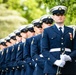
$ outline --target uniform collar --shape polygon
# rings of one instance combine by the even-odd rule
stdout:
[[[55,24],[58,30],[59,30],[60,27],[62,27],[62,31],[64,34],[64,25],[60,26],[57,24]]]

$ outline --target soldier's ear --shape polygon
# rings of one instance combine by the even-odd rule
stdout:
[[[52,19],[55,20],[55,16],[53,14]]]

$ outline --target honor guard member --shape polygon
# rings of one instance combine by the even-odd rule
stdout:
[[[36,19],[32,21],[32,23],[34,26],[35,35],[41,34],[42,33],[42,29],[41,24],[42,24],[40,20],[41,19]]]
[[[5,40],[3,39],[1,39],[1,51],[2,49],[1,53],[0,64],[1,71],[1,75],[5,75],[6,69],[5,59],[6,53],[6,45],[7,47]]]
[[[28,30],[27,29],[27,25],[25,26],[20,27],[19,31],[20,29],[20,33],[22,37],[22,43],[20,45],[19,54],[18,52],[19,57],[18,60],[19,58],[18,64],[21,70],[21,75],[25,75],[24,74],[26,67],[26,63],[23,59],[23,49],[25,45],[26,39],[27,38],[28,38],[27,34]]]
[[[35,35],[35,32],[33,28],[33,24],[28,24],[27,30],[28,28],[27,34],[28,38],[29,38]]]
[[[23,51],[23,49],[25,45],[26,39],[28,38],[27,33],[28,32],[27,25],[26,26],[22,26],[20,29],[20,32],[22,33],[20,33],[22,37],[22,45],[21,43],[22,47],[21,45],[22,48],[20,48],[22,53]],[[21,75],[24,75],[26,67],[26,61],[24,60],[23,59],[23,52],[21,58],[22,58],[19,62],[19,65],[21,69]]]
[[[20,72],[21,74],[20,66],[19,68],[18,62],[18,60],[19,62],[21,58],[19,57],[23,55],[19,53],[22,51],[20,49],[20,43],[22,43],[22,38],[20,34],[20,30],[18,29],[13,32],[16,34],[16,42],[15,46],[17,47],[16,59],[15,64],[16,69],[14,75],[21,75]]]
[[[16,35],[13,31],[13,33],[9,34],[11,45],[12,43],[11,55],[10,67],[11,67],[10,71],[10,75],[14,75],[15,71],[16,68],[14,62],[15,64],[16,58],[17,48],[15,44],[16,44]]]
[[[6,69],[6,74],[4,75],[10,75],[11,65],[10,67],[11,63],[10,64],[11,60],[11,52],[12,48],[10,40],[10,37],[8,36],[6,37],[5,38],[7,47],[6,50],[6,55],[5,59]]]
[[[47,59],[49,66],[47,66],[49,71],[48,70],[48,75],[61,75],[59,74],[66,75],[75,75],[74,72],[75,71],[74,68],[75,70],[74,65],[74,59],[76,56],[76,45],[75,47],[76,43],[76,33],[73,29],[68,27],[64,25],[65,15],[67,7],[66,6],[58,5],[60,6],[56,6],[51,9],[51,11],[53,15],[53,19],[55,22],[56,23],[52,26],[48,28],[44,29],[43,35],[42,38],[42,42],[41,46],[42,44],[41,48],[42,46],[41,50],[42,48],[42,53],[45,58],[47,58]]]
[[[9,34],[11,45],[12,43],[12,46],[16,44],[16,37],[15,33],[10,33],[12,34]]]
[[[31,44],[31,54],[33,59],[37,64],[35,68],[34,73],[33,75],[44,75],[43,71],[44,67],[44,63],[45,63],[43,56],[41,53],[41,40],[42,34],[41,34],[34,36]],[[44,15],[40,18],[41,20],[40,21],[42,29],[43,30],[46,28],[51,26],[53,22],[52,16],[50,15]]]
[[[31,37],[34,36],[35,32],[33,28],[33,24],[29,24],[27,28],[28,31],[27,32],[28,37],[25,42],[23,52],[23,59],[26,63],[26,66],[24,70],[21,74],[22,75],[30,75],[31,74],[32,75],[33,74],[34,64],[34,63],[31,58],[30,51],[30,47],[32,39]]]
[[[18,59],[19,59],[18,64],[20,68],[21,72],[21,75],[25,75],[24,74],[26,67],[26,63],[23,59],[23,49],[25,45],[26,39],[27,37],[28,39],[27,32],[27,26],[24,26],[20,27],[19,31],[20,29],[20,33],[22,37],[22,43],[20,45],[19,54],[17,55],[20,55]]]
[[[8,36],[6,37],[5,38],[7,47],[10,47],[11,46],[10,37]]]
[[[22,38],[20,34],[20,30],[16,29],[18,30],[15,30],[14,32],[16,36],[16,44],[20,43],[22,40]]]
[[[32,37],[31,35],[31,38],[26,39],[26,42],[24,51],[27,51],[23,53],[26,53],[24,54],[27,64],[28,62],[29,67],[27,67],[27,70],[30,70],[30,72],[26,71],[26,74],[28,75],[33,74],[34,69],[35,65],[35,62],[32,60],[31,55],[31,50],[30,46],[31,48]],[[42,31],[42,29],[41,24],[39,19],[34,20],[32,23],[34,26],[33,26],[35,33],[35,35],[37,35],[41,33]]]
[[[20,33],[22,37],[22,42],[25,42],[27,37],[28,37],[27,34],[27,24],[26,26],[22,26],[20,29]]]

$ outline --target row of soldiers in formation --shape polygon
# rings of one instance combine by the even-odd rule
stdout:
[[[0,43],[0,50],[1,48],[0,57],[0,75],[56,75],[56,70],[59,72],[61,71],[62,70],[63,75],[76,75],[73,72],[74,67],[73,63],[75,62],[71,63],[72,62],[70,58],[70,57],[74,57],[76,52],[75,51],[72,54],[71,53],[70,53],[72,48],[74,49],[76,48],[74,44],[76,40],[74,38],[74,42],[73,39],[72,33],[73,35],[73,29],[68,27],[63,26],[63,30],[65,30],[63,35],[57,30],[58,24],[63,24],[64,18],[64,16],[66,8],[65,6],[57,6],[52,9],[54,17],[54,21],[58,21],[57,20],[58,17],[59,22],[55,22],[57,23],[56,25],[52,25],[53,23],[53,19],[51,15],[45,15],[43,16],[39,19],[33,20],[32,23],[27,26],[21,27],[20,28],[16,30],[3,40],[1,38]],[[67,53],[65,54],[71,54],[72,55],[68,56],[69,55],[62,55],[60,59],[60,54],[63,52]],[[65,62],[67,61],[71,61],[66,63],[66,67],[65,65]],[[61,75],[59,73],[57,75]],[[55,63],[53,62],[56,61]],[[63,68],[58,68],[61,67]],[[58,60],[59,58],[60,60]],[[66,60],[64,60],[65,58]],[[68,73],[72,73],[70,74]],[[71,69],[68,69],[69,68]]]
[[[39,19],[33,20],[32,23],[27,26],[23,26],[16,30],[12,33],[8,35],[9,36],[5,38],[0,40],[0,50],[1,48],[0,53],[0,75],[44,75],[43,70],[43,64],[41,64],[40,59],[41,61],[40,56],[42,59],[42,63],[44,63],[44,61],[42,57],[44,56],[40,55],[41,53],[41,40],[40,42],[41,38],[42,34],[41,34],[45,28],[46,28],[52,25],[53,21],[52,16],[50,15],[45,15],[43,16]],[[36,42],[35,40],[36,38]]]

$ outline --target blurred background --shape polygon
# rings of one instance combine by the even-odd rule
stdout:
[[[6,37],[6,36],[12,32],[14,32],[12,31],[16,29],[20,26],[22,25],[26,25],[30,23],[31,23],[32,20],[36,19],[41,17],[42,15],[50,13],[49,12],[49,8],[50,10],[53,6],[58,5],[64,5],[68,7],[68,10],[66,16],[65,25],[76,25],[76,0],[0,0],[0,38]]]

